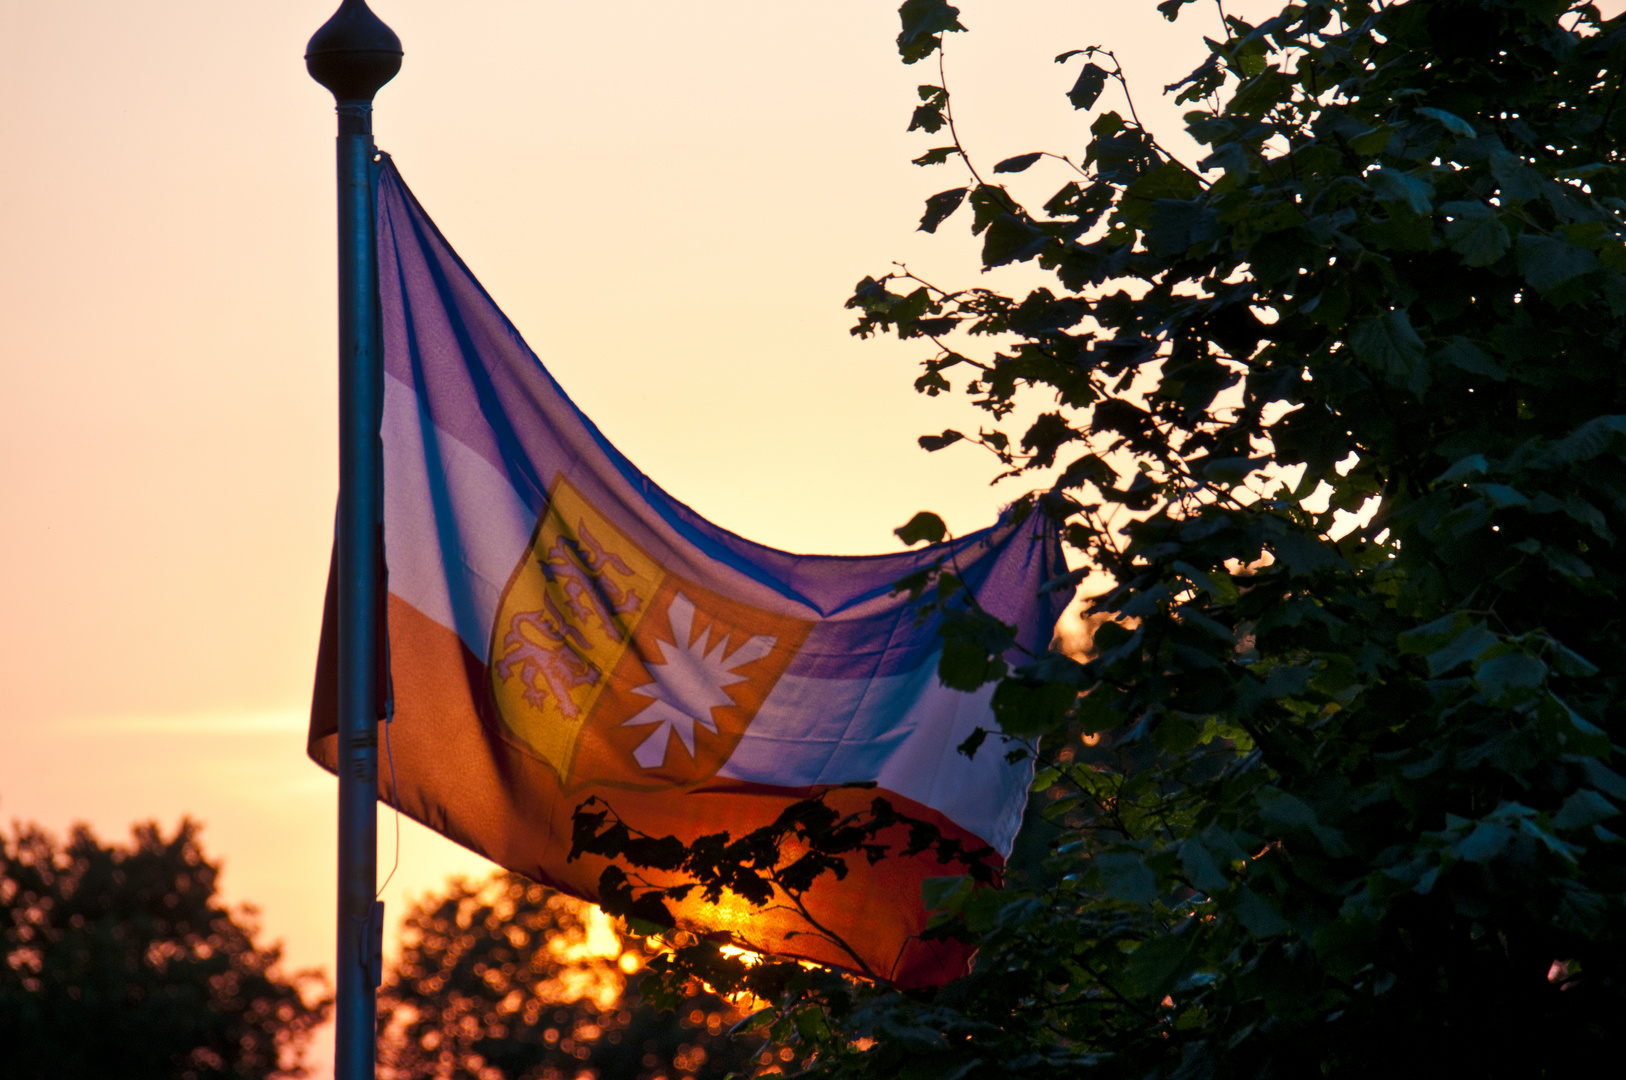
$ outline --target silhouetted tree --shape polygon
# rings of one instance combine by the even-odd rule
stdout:
[[[304,1075],[300,1060],[304,1044],[332,1007],[320,973],[279,974],[280,946],[259,946],[253,908],[228,909],[217,897],[218,864],[208,861],[198,840],[199,823],[185,818],[167,840],[154,822],[134,827],[130,846],[104,846],[86,826],[75,826],[65,844],[35,825],[14,825],[11,837],[0,837],[0,1076],[13,1080],[96,1078],[254,1078]]]
[[[745,1014],[740,1008],[699,989],[661,1011],[637,997],[636,987],[655,948],[622,939],[608,918],[591,906],[512,874],[497,874],[480,883],[453,879],[442,894],[428,896],[406,915],[401,956],[388,975],[380,998],[381,1074],[387,1077],[498,1080],[571,1080],[583,1076],[614,1080],[723,1076],[732,1071],[746,1071],[754,1058],[774,1050],[762,1048],[760,1039],[729,1041],[725,1032]]]
[[[1160,0],[1207,48],[1203,64],[1168,89],[1199,152],[1183,163],[1137,113],[1115,54],[1034,19],[1028,63],[1056,57],[1056,87],[1080,116],[1060,143],[989,161],[958,126],[942,41],[978,21],[946,0],[903,0],[897,46],[923,83],[902,107],[933,142],[914,162],[954,176],[924,204],[921,230],[967,225],[990,275],[928,282],[900,265],[854,289],[858,335],[889,333],[923,345],[922,393],[965,391],[984,414],[977,427],[922,435],[923,450],[979,446],[1005,477],[1040,486],[1013,506],[1059,520],[1077,567],[1044,587],[1069,591],[1095,571],[1093,656],[1019,657],[1012,628],[971,603],[947,542],[935,568],[901,582],[942,616],[941,682],[967,693],[990,684],[996,730],[974,732],[960,752],[1035,756],[1035,821],[1002,891],[968,876],[927,882],[928,933],[976,946],[972,973],[936,991],[902,991],[773,961],[735,970],[707,941],[678,950],[658,979],[750,990],[775,1007],[763,1030],[796,1050],[806,1080],[1246,1080],[1307,1077],[1587,1075],[1615,1056],[1626,995],[1626,622],[1626,378],[1626,19],[1579,0],[1295,0],[1255,25],[1218,5]],[[759,906],[784,903],[775,878],[808,853],[859,858],[834,827],[666,841],[582,807],[577,845],[624,858],[601,879],[607,905],[654,907],[624,884],[645,867],[668,889],[696,886]],[[949,540],[943,519],[923,511],[897,531],[906,543]],[[1005,131],[985,113],[976,137],[996,144],[1035,118],[1015,115]]]

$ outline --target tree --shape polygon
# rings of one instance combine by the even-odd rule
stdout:
[[[0,937],[6,962],[0,968],[0,1075],[20,1080],[90,1078],[253,1078],[304,1075],[299,1059],[305,1043],[332,1007],[319,973],[279,974],[280,946],[260,946],[252,908],[227,909],[216,896],[219,865],[208,860],[198,840],[199,824],[184,818],[170,839],[154,824],[137,825],[128,846],[104,846],[86,826],[76,826],[64,844],[34,825],[14,826],[10,838],[0,837]]]
[[[387,978],[380,999],[381,1060],[385,1077],[485,1080],[570,1080],[582,1076],[604,1080],[649,1080],[656,1077],[722,1077],[775,1050],[757,1039],[730,1042],[723,1033],[744,1015],[735,1006],[699,988],[685,990],[659,1008],[637,998],[636,989],[654,946],[624,943],[608,918],[591,906],[515,875],[499,873],[478,884],[459,879],[415,905],[405,920],[401,955]]]
[[[941,137],[916,164],[964,169],[966,180],[929,199],[920,228],[932,233],[958,213],[982,239],[983,269],[1028,264],[1052,280],[1021,295],[932,284],[900,270],[857,285],[855,334],[894,333],[930,347],[917,388],[942,395],[962,373],[989,426],[922,437],[926,450],[980,444],[1006,476],[1046,480],[1017,506],[1058,518],[1083,565],[1055,589],[1100,569],[1113,586],[1094,600],[1094,655],[1007,663],[1008,628],[965,606],[950,566],[909,584],[946,612],[942,680],[967,689],[995,679],[998,732],[961,750],[1038,755],[1032,857],[1003,892],[964,877],[929,884],[936,929],[980,946],[973,974],[935,992],[901,993],[843,976],[800,977],[783,965],[738,966],[702,941],[661,961],[662,979],[749,987],[773,1004],[761,1021],[795,1045],[809,1075],[834,1077],[1165,1076],[1557,1075],[1604,1053],[1626,996],[1626,861],[1620,834],[1623,642],[1617,537],[1626,529],[1626,200],[1625,22],[1567,0],[1302,0],[1256,26],[1221,12],[1205,63],[1173,87],[1204,158],[1179,162],[1127,107],[1102,108],[1131,81],[1103,48],[1062,50],[1074,108],[1094,114],[1084,160],[1034,151],[986,167],[957,137],[946,79],[922,86],[910,127]],[[906,0],[898,44],[905,63],[927,61],[964,25],[945,0]],[[1054,166],[1066,181],[1036,210],[995,179]],[[1004,431],[1019,401],[1049,399],[1025,432]],[[942,522],[923,513],[900,535],[938,540]],[[1158,4],[1173,21],[1191,0]]]

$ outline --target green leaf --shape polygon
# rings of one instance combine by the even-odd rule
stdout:
[[[1452,484],[1465,481],[1472,476],[1482,474],[1488,471],[1489,465],[1483,454],[1475,453],[1461,458],[1433,481],[1438,484]]]
[[[1093,135],[1099,137],[1109,137],[1123,130],[1126,126],[1125,121],[1116,111],[1107,111],[1099,115],[1091,124],[1090,130]]]
[[[1597,674],[1599,670],[1596,665],[1553,638],[1548,637],[1548,643],[1552,650],[1552,666],[1562,674],[1570,677],[1587,678]]]
[[[1219,232],[1219,215],[1201,199],[1184,200],[1160,198],[1155,201],[1146,231],[1147,238],[1154,252],[1163,255],[1175,255],[1216,238]]]
[[[1125,720],[1124,715],[1117,711],[1115,706],[1120,695],[1109,686],[1102,684],[1093,689],[1079,701],[1074,716],[1083,732],[1091,734],[1118,726]],[[1096,644],[1100,646],[1098,633]]]
[[[1465,613],[1457,612],[1397,635],[1397,644],[1401,655],[1426,655],[1440,649],[1472,625],[1472,618]]]
[[[1426,386],[1426,366],[1423,343],[1413,327],[1408,312],[1403,308],[1397,308],[1361,322],[1350,338],[1350,344],[1357,356],[1388,376],[1389,381],[1398,385],[1412,387],[1419,379],[1419,372],[1424,372],[1423,381]]]
[[[956,752],[970,759],[974,759],[978,750],[987,738],[989,733],[987,729],[981,726],[976,726],[971,734],[956,747]]]
[[[1486,497],[1491,504],[1498,508],[1514,506],[1526,507],[1530,505],[1529,499],[1519,491],[1505,484],[1489,483],[1475,483],[1469,485],[1470,489]]]
[[[1478,136],[1472,126],[1462,119],[1447,111],[1431,107],[1420,107],[1416,111],[1421,114],[1437,121],[1450,133],[1464,139],[1473,139]]]
[[[1265,695],[1272,699],[1302,696],[1318,670],[1313,663],[1294,665],[1278,665],[1270,670],[1265,683]],[[1285,797],[1274,789],[1268,788],[1261,791],[1260,799]]]
[[[1359,911],[1342,913],[1339,917],[1316,931],[1313,940],[1313,946],[1318,960],[1325,971],[1334,978],[1349,979],[1370,962],[1370,956],[1378,938],[1378,925]]]
[[[1383,202],[1396,202],[1405,204],[1413,213],[1421,215],[1430,213],[1432,209],[1433,186],[1426,180],[1386,167],[1377,170],[1369,176],[1368,181],[1377,199]]]
[[[917,440],[919,446],[929,452],[935,452],[964,439],[964,434],[951,429],[946,429],[939,435],[921,435]]]
[[[1252,118],[1261,116],[1283,102],[1290,94],[1295,82],[1274,66],[1264,66],[1261,59],[1259,72],[1242,83],[1226,105],[1228,115]],[[1248,57],[1241,57],[1242,65],[1246,71]]]
[[[1192,838],[1182,843],[1179,850],[1180,859],[1186,878],[1195,888],[1209,895],[1219,894],[1229,888],[1229,882],[1217,865],[1211,852],[1198,839]]]
[[[1356,153],[1366,155],[1376,155],[1385,150],[1394,136],[1393,129],[1387,125],[1380,125],[1348,138],[1349,145]]]
[[[958,913],[975,890],[975,881],[968,875],[928,877],[922,881],[921,896],[923,907],[928,912],[942,911],[952,913]]]
[[[1099,871],[1103,891],[1112,898],[1136,904],[1149,905],[1157,898],[1156,875],[1145,863],[1140,855],[1128,852],[1100,854],[1093,860]]]
[[[768,1024],[778,1015],[775,1007],[770,1006],[755,1011],[733,1025],[727,1030],[730,1036],[748,1033]]]
[[[1045,212],[1053,216],[1078,218],[1086,228],[1094,223],[1111,203],[1116,193],[1110,185],[1097,183],[1086,189],[1070,181],[1043,205]]]
[[[1471,862],[1486,863],[1501,855],[1513,838],[1513,832],[1502,824],[1482,820],[1470,834],[1452,846],[1451,852],[1455,857]]]
[[[1539,659],[1525,652],[1517,651],[1500,655],[1479,664],[1474,676],[1474,683],[1492,705],[1503,706],[1515,705],[1534,699],[1547,674],[1547,666]]]
[[[943,129],[947,123],[943,101],[934,101],[916,107],[912,112],[907,131],[923,130],[929,133],[935,133]]]
[[[982,258],[985,268],[991,268],[1031,258],[1050,241],[1050,236],[1020,217],[1009,213],[1000,213],[990,223],[984,236]]]
[[[1560,238],[1524,233],[1518,239],[1518,263],[1520,271],[1528,282],[1541,292],[1549,292],[1566,282],[1597,267],[1596,256],[1587,249],[1573,245]]]
[[[914,63],[930,55],[938,45],[937,35],[945,32],[962,31],[966,28],[958,22],[959,9],[951,6],[943,0],[905,0],[899,10],[902,29],[896,41],[899,52],[905,63]]]
[[[1557,464],[1573,464],[1591,460],[1604,452],[1611,444],[1617,435],[1626,434],[1626,415],[1606,415],[1593,418],[1577,428],[1569,435],[1553,444],[1544,457]]]
[[[1026,170],[1044,156],[1042,152],[1034,152],[1011,157],[998,162],[994,167],[994,173],[1018,173]]]
[[[1471,373],[1483,375],[1497,381],[1504,381],[1508,376],[1507,371],[1490,356],[1464,337],[1457,335],[1444,347],[1435,354],[1435,358]]]
[[[1183,561],[1176,560],[1172,565],[1173,569],[1183,575],[1195,585],[1209,593],[1218,603],[1227,605],[1235,603],[1240,594],[1233,578],[1223,570],[1217,568],[1211,572],[1205,572]]]
[[[1324,825],[1317,824],[1309,829],[1315,837],[1325,853],[1330,857],[1340,859],[1349,857],[1353,852],[1342,832]]]
[[[1302,800],[1279,789],[1266,787],[1259,790],[1260,817],[1262,821],[1281,830],[1308,829],[1317,824],[1315,811]]]
[[[1237,916],[1251,935],[1258,940],[1280,935],[1292,928],[1270,904],[1251,889],[1243,886],[1234,909]]]
[[[1538,712],[1548,730],[1554,733],[1568,752],[1599,758],[1607,758],[1611,752],[1611,743],[1608,734],[1581,716],[1562,699],[1550,692],[1541,700]]]
[[[1592,789],[1580,789],[1569,796],[1552,820],[1553,828],[1567,830],[1588,827],[1616,816],[1621,812],[1611,801]]]
[[[798,1033],[807,1045],[815,1045],[830,1032],[829,1024],[823,1009],[816,1006],[802,1009],[795,1014],[794,1021]]]
[[[960,1062],[947,1070],[935,1076],[933,1080],[961,1080],[983,1064],[983,1058],[973,1056]]]
[[[1198,178],[1186,167],[1174,161],[1165,161],[1139,175],[1124,193],[1133,199],[1150,201],[1155,203],[1164,200],[1195,200],[1201,193],[1202,189]]]
[[[1159,748],[1174,754],[1182,754],[1198,744],[1201,730],[1186,715],[1178,713],[1167,713],[1161,717],[1154,731],[1154,742]]]
[[[1565,513],[1574,520],[1587,526],[1601,539],[1608,543],[1613,544],[1615,538],[1602,512],[1594,505],[1572,492],[1562,501],[1562,507]]]
[[[894,530],[895,534],[907,545],[911,546],[922,541],[933,544],[941,542],[947,533],[946,525],[939,516],[933,513],[922,511],[913,516],[908,523]]]
[[[1220,55],[1216,52],[1211,52],[1208,58],[1199,66],[1179,81],[1164,87],[1164,95],[1176,92],[1175,101],[1177,105],[1200,100],[1211,95],[1224,85],[1226,74],[1220,63]]]
[[[624,915],[623,917],[630,928],[636,933],[644,937],[659,936],[668,932],[674,924],[669,920],[665,922],[653,921],[634,915]]]
[[[1618,320],[1626,316],[1626,276],[1611,268],[1603,276],[1603,293],[1609,306],[1610,311]],[[1612,260],[1605,258],[1606,264]]]
[[[1237,838],[1217,825],[1211,825],[1198,834],[1204,845],[1224,863],[1237,863],[1246,861],[1249,853],[1240,845]],[[1245,842],[1252,843],[1251,837]]]
[[[991,655],[981,643],[951,636],[944,643],[938,666],[938,676],[946,687],[965,692],[975,691],[987,683],[1002,678],[1008,669],[1002,658]]]
[[[1541,551],[1542,557],[1553,570],[1576,584],[1587,581],[1595,577],[1595,571],[1587,562],[1571,552],[1549,546],[1542,546]]]
[[[1564,179],[1587,180],[1595,176],[1616,171],[1616,166],[1597,161],[1586,164],[1568,167],[1558,170],[1554,175],[1559,178]]]
[[[1201,474],[1205,479],[1228,486],[1234,486],[1245,481],[1247,477],[1273,463],[1272,458],[1268,457],[1238,457],[1210,458],[1204,461],[1201,468]]]
[[[1094,643],[1098,652],[1105,652],[1110,651],[1125,643],[1133,636],[1134,632],[1120,623],[1116,622],[1105,622],[1097,628],[1094,635]]]
[[[912,159],[912,163],[921,166],[933,165],[945,162],[960,151],[957,146],[936,147],[917,158]]]
[[[1590,783],[1615,799],[1626,801],[1626,778],[1608,768],[1604,763],[1593,757],[1581,758],[1581,765]]]
[[[1081,487],[1087,482],[1102,488],[1110,488],[1116,481],[1116,475],[1112,470],[1098,455],[1091,453],[1076,459],[1066,468],[1058,481],[1058,486],[1064,489]]]
[[[1064,721],[1077,696],[1077,691],[1071,686],[1061,683],[1009,678],[1000,683],[992,699],[991,706],[1002,731],[1008,735],[1025,736],[1038,735],[1053,730]]]
[[[1195,934],[1177,935],[1170,933],[1142,942],[1130,955],[1125,970],[1126,980],[1131,993],[1139,997],[1160,999],[1166,995],[1178,979],[1193,948]]]
[[[934,233],[940,224],[960,206],[967,194],[969,188],[961,187],[941,192],[930,197],[926,202],[926,208],[917,230]]]
[[[1290,532],[1272,540],[1271,545],[1276,555],[1288,568],[1293,576],[1308,576],[1323,570],[1336,569],[1345,565],[1335,546],[1298,532]]]
[[[1500,643],[1500,639],[1489,630],[1486,622],[1479,621],[1454,636],[1446,646],[1428,654],[1427,661],[1430,678],[1437,678],[1462,664],[1476,659]]]
[[[1067,92],[1067,97],[1076,110],[1088,109],[1094,105],[1105,88],[1108,76],[1108,72],[1092,62],[1086,64],[1072,88]]]
[[[1512,242],[1509,232],[1495,211],[1479,202],[1448,202],[1441,209],[1452,217],[1445,226],[1444,232],[1450,247],[1464,257],[1464,262],[1469,266],[1485,266],[1495,262],[1508,250]]]
[[[980,235],[993,222],[1002,215],[1009,215],[1012,203],[1008,195],[999,189],[988,185],[980,185],[971,193],[970,200],[974,215],[972,230],[974,235]]]
[[[1542,178],[1539,173],[1525,165],[1522,159],[1504,150],[1495,150],[1489,157],[1490,168],[1504,196],[1522,203],[1529,202],[1539,198],[1541,192],[1540,185]]]

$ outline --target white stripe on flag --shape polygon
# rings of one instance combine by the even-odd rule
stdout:
[[[1012,765],[1003,759],[1008,747],[995,735],[969,760],[955,749],[979,726],[992,729],[991,685],[969,694],[944,687],[938,679],[935,653],[913,672],[870,679],[827,679],[787,676],[780,679],[718,775],[764,784],[799,786],[873,780],[886,789],[930,807],[982,838],[1006,856],[1020,824],[1033,769],[1031,760]]]
[[[385,532],[390,591],[432,619],[454,630],[480,661],[487,659],[491,629],[505,585],[530,541],[537,517],[508,481],[487,460],[433,424],[413,389],[386,375],[382,429],[385,466]]]

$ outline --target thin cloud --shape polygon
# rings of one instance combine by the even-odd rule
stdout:
[[[217,736],[251,736],[305,732],[309,716],[302,708],[239,712],[215,712],[157,716],[98,717],[64,721],[58,730],[65,734],[104,735],[119,734],[193,734]]]

